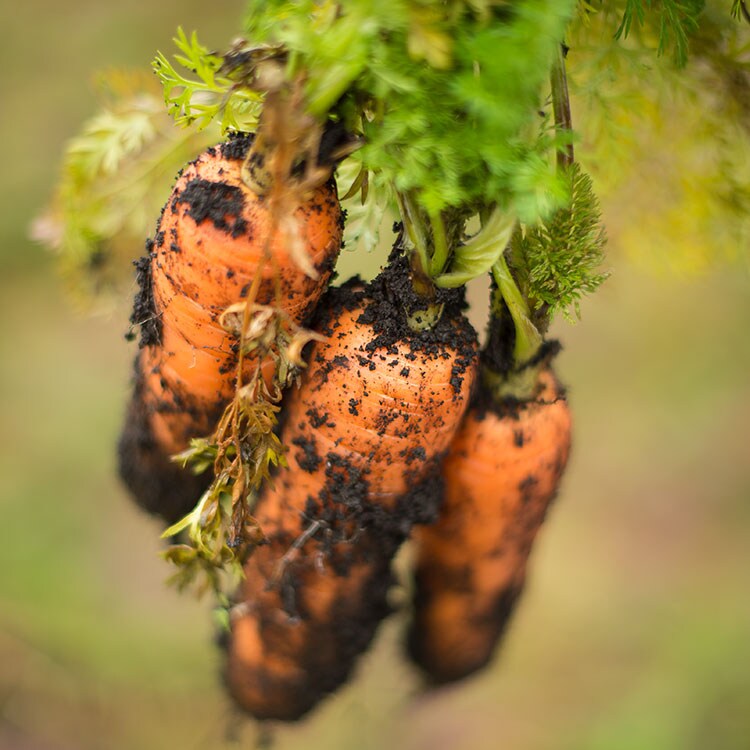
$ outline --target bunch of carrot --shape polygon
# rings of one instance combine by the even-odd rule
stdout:
[[[392,560],[405,539],[414,538],[418,553],[408,653],[434,683],[468,677],[488,663],[524,584],[530,550],[564,471],[570,447],[570,412],[551,364],[559,346],[544,337],[552,314],[598,284],[591,272],[601,243],[595,199],[563,143],[557,177],[569,188],[569,202],[547,220],[522,224],[511,188],[498,182],[497,197],[484,200],[468,174],[452,205],[439,189],[429,198],[394,175],[387,188],[400,217],[389,263],[372,282],[352,279],[338,288],[327,288],[342,244],[343,215],[333,175],[336,165],[364,142],[373,103],[355,88],[326,109],[306,75],[286,79],[295,64],[280,44],[233,51],[223,64],[265,95],[255,135],[238,134],[201,155],[180,173],[137,271],[140,285],[132,320],[141,330],[133,393],[120,443],[120,473],[141,506],[173,523],[164,534],[175,541],[167,553],[183,586],[205,573],[226,614],[226,686],[239,705],[258,719],[298,720],[345,681],[387,612]],[[490,271],[493,280],[490,325],[484,350],[463,314],[465,282]],[[349,192],[366,198],[369,172],[363,165]],[[563,254],[570,283],[562,288],[554,252]],[[450,93],[450,79],[439,73],[425,83]],[[237,574],[231,595],[224,594],[226,569]],[[466,231],[470,217],[478,217],[482,228],[472,236]],[[451,135],[443,145],[458,153],[465,147]]]
[[[141,346],[136,362],[136,384],[120,446],[121,473],[145,508],[172,520],[193,505],[206,485],[168,460],[206,432],[232,397],[242,338],[225,325],[223,314],[253,290],[253,304],[275,300],[295,322],[305,320],[317,306],[313,321],[316,336],[300,386],[285,399],[279,440],[288,450],[284,466],[258,495],[252,513],[262,535],[244,563],[244,580],[233,600],[226,672],[227,685],[238,702],[257,718],[297,719],[343,682],[386,614],[393,556],[415,525],[438,521],[416,533],[419,550],[414,620],[409,639],[412,657],[435,681],[463,677],[486,663],[523,583],[529,549],[565,465],[569,444],[569,416],[562,392],[546,364],[544,346],[519,371],[535,373],[527,398],[496,397],[491,378],[503,337],[497,331],[508,316],[500,294],[481,368],[477,367],[476,335],[462,314],[462,293],[445,290],[429,300],[415,292],[415,275],[400,235],[387,268],[369,285],[355,280],[329,292],[318,306],[340,245],[340,209],[331,184],[321,184],[297,210],[300,230],[318,274],[313,279],[296,266],[276,236],[269,237],[264,203],[238,177],[250,140],[240,137],[206,152],[183,171],[162,214],[149,254],[139,265],[141,288],[133,319],[141,328]],[[264,384],[278,376],[278,360],[248,354],[239,370],[257,369]],[[518,363],[504,367],[503,383],[518,375]]]

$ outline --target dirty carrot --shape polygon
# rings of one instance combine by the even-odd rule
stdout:
[[[415,530],[418,548],[414,616],[408,643],[411,656],[433,682],[442,683],[464,678],[488,664],[523,589],[531,547],[555,495],[569,455],[571,418],[564,394],[551,369],[541,370],[532,396],[525,401],[482,399],[468,412],[444,462],[445,496],[438,523]]]
[[[352,287],[330,291],[327,315],[317,328],[327,339],[315,344],[300,388],[289,397],[281,440],[290,447],[287,469],[281,469],[256,506],[255,515],[270,543],[255,550],[245,566],[246,577],[233,612],[225,677],[230,692],[240,706],[257,718],[293,720],[302,716],[346,680],[358,655],[369,645],[379,621],[389,612],[386,595],[391,582],[390,560],[415,523],[434,520],[439,493],[439,460],[450,443],[467,404],[474,379],[477,338],[456,304],[446,306],[441,320],[433,329],[415,333],[408,326],[399,294],[412,287],[403,257],[363,291]]]
[[[569,186],[569,203],[535,226],[517,226],[510,239],[504,237],[491,271],[493,281],[488,341],[482,353],[481,387],[444,464],[445,496],[438,524],[418,531],[413,620],[407,638],[409,654],[431,680],[439,684],[467,677],[488,664],[524,587],[532,545],[556,492],[568,459],[571,440],[571,417],[564,394],[549,365],[560,344],[544,339],[554,313],[577,307],[580,296],[595,289],[607,276],[597,272],[605,240],[598,203],[590,179],[575,162],[571,144],[557,151],[557,176]],[[570,131],[571,121],[563,49],[560,45],[552,67],[551,90],[555,123],[560,131]],[[485,220],[485,228],[491,226],[491,214]]]
[[[140,288],[131,322],[140,325],[141,339],[135,366],[135,386],[119,445],[119,473],[139,504],[170,521],[176,520],[193,506],[211,477],[195,477],[170,461],[170,457],[186,448],[191,438],[208,434],[236,389],[238,339],[220,324],[225,309],[246,299],[252,288],[256,304],[272,304],[284,310],[294,322],[301,322],[310,313],[328,283],[341,244],[342,216],[332,180],[312,190],[294,213],[293,228],[315,272],[307,274],[291,256],[288,237],[273,224],[268,199],[260,198],[242,182],[241,169],[252,137],[241,135],[208,150],[183,170],[162,212],[154,239],[147,244],[147,254],[137,264]]]

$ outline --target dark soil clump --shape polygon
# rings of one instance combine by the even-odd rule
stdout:
[[[176,522],[192,509],[211,481],[210,473],[197,476],[170,460],[170,456],[165,454],[155,442],[149,422],[149,411],[143,403],[141,377],[137,373],[134,392],[126,412],[125,423],[118,442],[117,452],[119,476],[137,504],[149,513],[160,517],[170,524]]]
[[[189,181],[182,191],[172,200],[171,210],[176,213],[178,205],[184,204],[188,207],[186,213],[198,224],[206,220],[210,220],[216,228],[228,233],[233,237],[239,237],[248,230],[248,223],[242,216],[245,203],[241,188],[221,182],[215,182],[200,178],[196,178]]]
[[[146,241],[146,255],[133,262],[136,269],[136,280],[138,287],[134,300],[133,310],[129,319],[132,326],[140,326],[139,347],[160,345],[162,329],[161,318],[157,313],[154,299],[151,266],[153,255],[153,243],[150,239]],[[125,338],[131,340],[136,336],[132,328]]]
[[[476,363],[477,336],[474,330],[462,314],[466,306],[463,289],[435,289],[433,299],[422,298],[414,291],[413,278],[408,259],[400,246],[396,245],[391,253],[387,267],[366,287],[365,296],[371,300],[358,322],[370,324],[375,334],[368,346],[368,350],[382,349],[390,353],[396,353],[395,344],[402,342],[407,343],[414,354],[424,357],[448,357],[447,351],[452,349],[458,352],[451,381],[455,394],[459,393],[465,372]],[[422,331],[415,331],[409,326],[408,318],[435,305],[443,307],[443,312],[435,327]]]
[[[254,139],[254,134],[250,133],[244,133],[234,132],[229,134],[228,140],[219,145],[222,157],[228,160],[244,160],[251,145]]]

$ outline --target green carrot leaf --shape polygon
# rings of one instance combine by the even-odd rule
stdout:
[[[608,274],[598,270],[603,260],[603,250],[606,240],[599,206],[590,177],[575,163],[567,172],[570,191],[569,205],[556,211],[550,218],[526,228],[525,233],[518,238],[518,247],[514,248],[514,254],[525,266],[525,281],[528,286],[527,295],[534,308],[547,307],[549,318],[558,311],[571,320],[570,308],[572,307],[576,316],[580,316],[579,302],[581,297],[596,290],[606,279]]]
[[[514,214],[496,210],[490,217],[477,235],[473,237],[456,250],[450,272],[438,276],[434,282],[439,286],[449,288],[461,286],[471,280],[488,272],[505,251],[516,225],[516,218]]]
[[[662,55],[671,49],[674,62],[679,67],[683,67],[688,60],[689,36],[698,29],[698,18],[703,10],[706,0],[626,0],[625,6],[620,23],[614,35],[616,39],[626,38],[635,27],[643,27],[647,24],[654,24],[658,35],[657,55]]]
[[[61,176],[49,206],[32,226],[32,237],[57,254],[63,275],[75,300],[86,307],[103,302],[122,285],[131,283],[131,261],[142,253],[144,239],[152,230],[154,221],[178,169],[219,136],[213,126],[200,134],[176,129],[166,114],[151,76],[123,71],[111,71],[101,76],[99,87],[102,104],[100,111],[85,124],[80,134],[69,141],[63,160]]]
[[[237,86],[230,76],[222,73],[226,57],[211,51],[200,43],[194,31],[189,39],[180,26],[173,41],[179,52],[173,55],[176,66],[160,51],[156,56],[151,66],[161,82],[168,112],[179,126],[186,127],[193,125],[202,130],[215,120],[220,122],[222,133],[228,130],[249,131],[256,128],[263,95],[245,86]]]

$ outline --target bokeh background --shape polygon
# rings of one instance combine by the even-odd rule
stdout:
[[[610,281],[582,307],[583,322],[555,326],[565,348],[558,364],[575,412],[575,449],[560,497],[535,550],[530,585],[493,666],[470,682],[427,694],[400,650],[406,615],[402,610],[386,623],[348,685],[301,724],[270,730],[278,750],[325,748],[639,750],[746,749],[750,747],[750,290],[747,268],[736,262],[703,262],[700,274],[686,273],[684,265],[644,262],[650,224],[631,208],[656,216],[665,198],[656,181],[652,195],[626,181],[602,195],[610,236]],[[147,66],[156,48],[167,49],[177,24],[199,29],[209,46],[224,47],[238,30],[242,3],[189,0],[112,4],[81,0],[63,3],[28,0],[0,10],[3,32],[0,125],[4,150],[0,197],[0,744],[1,750],[62,750],[254,747],[270,733],[237,715],[222,692],[209,603],[178,595],[163,584],[168,570],[158,556],[160,526],[133,507],[114,476],[114,446],[128,390],[133,346],[125,342],[129,301],[124,298],[107,315],[81,316],[66,299],[51,256],[27,239],[29,223],[50,196],[64,142],[97,107],[89,81],[97,67]],[[656,175],[670,173],[670,138],[640,137],[640,156]],[[663,258],[670,253],[669,238],[660,238]]]

